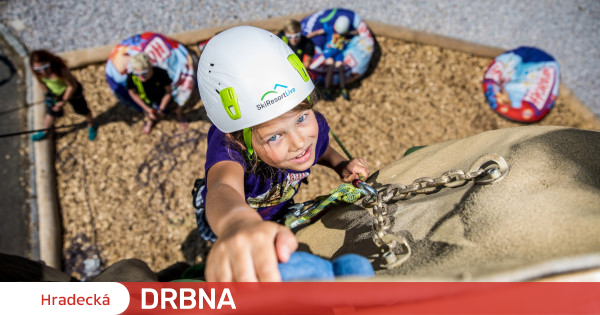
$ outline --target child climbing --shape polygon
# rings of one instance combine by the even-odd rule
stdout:
[[[323,54],[326,59],[325,63],[328,67],[325,82],[325,88],[324,92],[325,98],[329,100],[333,99],[331,88],[333,81],[333,75],[334,71],[338,72],[339,83],[340,89],[340,93],[344,99],[349,100],[349,95],[345,83],[345,76],[343,63],[344,57],[343,52],[348,42],[348,38],[359,33],[355,30],[350,31],[350,20],[347,16],[341,15],[335,21],[333,25],[327,23],[323,23],[323,28],[314,31],[307,35],[308,39],[318,35],[325,34],[326,38],[326,42]]]
[[[57,118],[64,116],[64,112],[63,108],[66,103],[70,103],[76,113],[85,116],[88,127],[88,140],[94,140],[97,135],[97,125],[94,121],[93,116],[84,97],[82,85],[77,81],[61,58],[45,50],[36,50],[31,53],[30,58],[30,67],[45,94],[46,113],[44,123],[44,131],[40,131],[32,135],[32,141],[39,141],[47,137]]]
[[[303,62],[304,67],[308,69],[313,60],[314,54],[314,43],[309,39],[302,34],[301,29],[301,23],[294,19],[290,19],[285,22],[282,32],[281,30],[277,35],[284,40],[292,50],[299,58]]]
[[[370,174],[364,158],[346,159],[329,145],[329,127],[324,117],[312,109],[316,100],[313,94],[314,86],[298,56],[277,36],[267,31],[252,26],[240,26],[225,31],[212,38],[206,46],[199,61],[198,72],[198,86],[208,116],[213,124],[209,130],[205,168],[206,184],[199,187],[196,214],[199,232],[205,240],[215,241],[207,258],[205,274],[208,281],[278,281],[282,280],[277,262],[286,263],[299,244],[289,228],[274,222],[286,214],[303,180],[309,176],[311,167],[317,163],[334,169],[344,183]]]
[[[149,57],[146,53],[142,52],[131,57],[130,64],[131,72],[128,74],[126,83],[129,94],[136,104],[141,107],[146,115],[146,123],[142,129],[143,134],[148,134],[156,121],[165,114],[167,107],[172,102],[172,89],[171,85],[172,81],[169,76],[167,71],[159,67],[152,66]],[[187,123],[183,117],[182,106],[176,106],[176,114],[182,129],[187,129]]]

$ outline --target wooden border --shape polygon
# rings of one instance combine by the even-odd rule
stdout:
[[[250,25],[273,31],[280,29],[286,20],[291,19],[295,19],[299,20],[313,12],[293,15],[257,21],[250,21],[243,23],[222,26],[177,33],[166,36],[175,40],[185,45],[192,45],[209,38],[222,31],[235,26],[244,25]],[[111,51],[117,45],[115,44],[89,48],[64,52],[59,54],[67,63],[70,68],[78,68],[87,66],[93,64],[106,62]]]
[[[405,41],[437,46],[448,49],[460,51],[483,57],[494,58],[507,49],[478,44],[454,38],[406,28],[374,21],[364,20],[374,34],[385,36]],[[288,19],[295,19],[300,20],[314,11],[257,21],[251,21],[235,24],[178,33],[167,36],[185,45],[192,45],[207,39],[224,30],[239,25],[250,25],[273,31],[280,29],[284,22]],[[64,52],[60,54],[71,68],[78,68],[106,61],[110,53],[116,44]],[[600,124],[600,118],[594,115],[572,91],[565,84],[561,83],[559,95],[575,106],[576,111],[580,113],[586,119],[595,120]]]
[[[34,142],[33,147],[35,151],[35,171],[36,193],[38,212],[39,248],[40,256],[40,260],[44,261],[48,266],[61,270],[62,268],[61,260],[62,244],[62,223],[60,219],[58,198],[56,187],[56,177],[54,165],[54,158],[53,153],[55,144],[52,136],[46,139],[41,141]],[[34,124],[34,129],[42,129],[44,123],[46,112],[46,108],[44,102],[44,93],[38,83],[32,82],[33,103],[32,116]]]

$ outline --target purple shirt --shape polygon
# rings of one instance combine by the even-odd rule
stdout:
[[[247,202],[252,208],[256,209],[264,220],[270,220],[292,199],[297,192],[303,179],[307,177],[310,173],[310,168],[301,172],[290,170],[286,170],[278,174],[271,179],[259,174],[248,172],[245,162],[240,152],[231,149],[224,134],[213,125],[209,130],[206,156],[205,173],[216,163],[222,161],[233,161],[242,165],[245,171],[244,182],[245,198]],[[325,152],[329,145],[329,127],[324,117],[319,112],[315,111],[315,115],[318,125],[318,137],[315,149],[315,164]],[[204,189],[202,194],[203,200],[206,200],[206,191],[209,189]],[[205,203],[201,206],[205,209]]]

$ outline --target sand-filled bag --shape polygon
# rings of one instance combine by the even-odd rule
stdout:
[[[600,149],[600,132],[560,127],[529,126],[490,131],[466,138],[428,146],[409,154],[372,175],[368,181],[381,192],[378,201],[386,205],[385,211],[359,203],[333,208],[315,223],[299,231],[297,235],[303,249],[327,258],[334,258],[347,253],[356,253],[370,258],[378,276],[386,276],[396,280],[488,280],[517,281],[541,278],[554,274],[600,267],[600,165],[597,160]],[[500,169],[495,183],[481,183],[479,179],[490,175],[476,173],[478,169],[488,170],[492,166]],[[402,196],[399,191],[416,184],[421,192]],[[387,197],[385,189],[391,187],[391,193]],[[491,163],[479,159],[484,155]],[[450,178],[444,185],[444,174]]]

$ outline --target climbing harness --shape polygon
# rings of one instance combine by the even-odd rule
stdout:
[[[374,226],[375,234],[372,239],[378,247],[386,245],[387,249],[382,256],[386,263],[382,267],[392,269],[400,265],[410,257],[412,251],[405,237],[389,233],[391,222],[392,206],[387,203],[411,198],[418,194],[432,193],[444,187],[459,187],[472,180],[477,184],[492,184],[504,179],[509,171],[509,166],[503,157],[492,152],[481,156],[475,160],[467,172],[455,169],[444,172],[439,178],[422,177],[415,180],[409,185],[396,184],[384,185],[377,189],[377,194],[371,194],[361,202],[364,208],[372,208],[372,214],[375,218]]]
[[[137,88],[140,99],[142,99],[145,103],[149,105],[151,103],[145,92],[145,90],[141,81],[136,75],[132,75],[131,77],[133,82]]]

